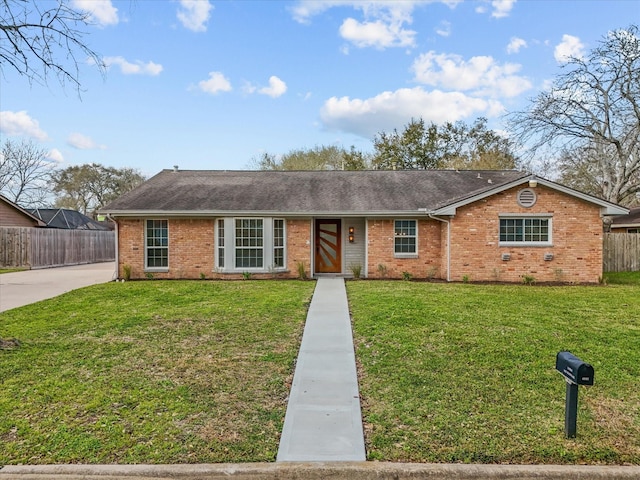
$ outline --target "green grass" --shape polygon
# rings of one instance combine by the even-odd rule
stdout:
[[[604,278],[607,284],[616,285],[635,285],[640,286],[640,271],[636,272],[609,272],[604,274]]]
[[[0,268],[0,274],[10,273],[28,270],[27,268],[23,268],[17,267],[15,268]]]
[[[0,464],[89,463],[185,463],[274,461],[286,407],[290,379],[314,283],[294,281],[214,282],[156,281],[113,283],[83,289],[49,300],[0,314],[0,335],[4,340],[0,356]],[[9,348],[10,337],[21,341],[19,348]]]
[[[347,282],[359,368],[368,458],[374,460],[424,462],[640,464],[640,289],[637,285],[548,287],[381,282]],[[577,439],[564,439],[565,381],[554,369],[556,352],[567,349],[595,367],[595,386],[580,387]],[[615,283],[623,276],[613,276]]]

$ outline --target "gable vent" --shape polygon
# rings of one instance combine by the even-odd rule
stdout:
[[[536,203],[537,197],[535,192],[531,189],[527,188],[519,191],[517,195],[517,201],[520,206],[527,208],[532,207]]]

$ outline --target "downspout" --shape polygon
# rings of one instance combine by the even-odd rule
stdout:
[[[113,275],[113,280],[118,280],[119,274],[119,235],[118,224],[113,217],[109,213],[105,216],[115,224],[115,271]]]
[[[451,259],[450,238],[450,234],[451,230],[450,225],[450,221],[434,216],[430,213],[428,213],[429,218],[445,223],[446,223],[447,227],[447,247],[446,245],[447,251],[447,282],[451,282],[451,276],[450,272],[451,268]]]

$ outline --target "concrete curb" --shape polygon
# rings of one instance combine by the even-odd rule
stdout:
[[[6,466],[0,469],[0,480],[131,480],[135,479],[160,480],[180,479],[185,480],[300,480],[340,479],[359,480],[449,479],[462,480],[491,479],[546,480],[574,479],[578,480],[640,479],[640,466],[532,465],[418,464],[375,462],[322,462],[300,463],[281,462],[276,463],[218,464],[146,465],[52,465],[30,466]]]

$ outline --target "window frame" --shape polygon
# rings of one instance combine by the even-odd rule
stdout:
[[[418,231],[418,220],[409,218],[405,219],[393,219],[393,244],[394,258],[418,258],[418,242],[419,238]],[[396,240],[401,238],[414,239],[414,252],[398,252],[397,249],[398,245],[396,242]],[[409,234],[405,235],[398,234],[397,231],[398,231],[397,222],[413,222],[414,234],[412,235]],[[401,230],[404,227],[400,227]]]
[[[145,219],[144,228],[144,272],[165,272],[169,271],[170,260],[169,243],[170,234],[169,229],[169,223],[168,219]],[[149,222],[164,222],[166,228],[154,226],[155,224],[151,227],[154,231],[158,229],[162,230],[166,230],[166,245],[149,245]],[[149,266],[149,254],[151,249],[161,249],[166,251],[166,265],[158,266]],[[165,237],[159,237],[160,241]],[[156,239],[155,234],[152,238]]]
[[[553,215],[549,214],[499,214],[498,231],[498,238],[499,246],[522,247],[548,247],[553,246]],[[527,225],[526,224],[527,220],[530,221],[534,220],[545,221],[547,222],[547,240],[525,240],[526,231]],[[522,221],[522,231],[521,235],[523,239],[521,240],[502,240],[503,220],[509,220]]]
[[[281,217],[263,217],[240,216],[236,217],[220,217],[215,220],[215,235],[216,239],[214,255],[215,259],[215,271],[219,273],[241,273],[245,272],[262,273],[269,273],[287,271],[287,233],[286,219]],[[257,220],[262,221],[262,246],[248,245],[244,247],[237,245],[236,224],[238,220]],[[262,249],[262,266],[244,267],[236,265],[238,249]],[[275,262],[279,252],[282,259],[282,266],[276,266]],[[276,234],[277,229],[281,235],[281,245],[277,245],[278,241]]]
[[[237,217],[233,219],[234,228],[233,231],[234,240],[233,245],[233,269],[241,271],[260,271],[264,270],[265,260],[265,223],[264,218],[248,217]],[[251,264],[251,260],[256,260],[256,266],[238,266],[238,260],[246,260],[247,258]],[[260,251],[260,255],[255,257],[251,256],[246,257],[238,255],[239,251],[254,252]],[[260,231],[260,236],[252,236],[253,231]],[[248,242],[248,245],[238,245],[239,240],[243,242]],[[237,235],[238,230],[244,233],[240,236]],[[249,222],[246,226],[242,222]],[[244,234],[245,230],[247,233],[246,237]],[[239,227],[237,222],[241,222]],[[258,221],[260,225],[258,228]]]

